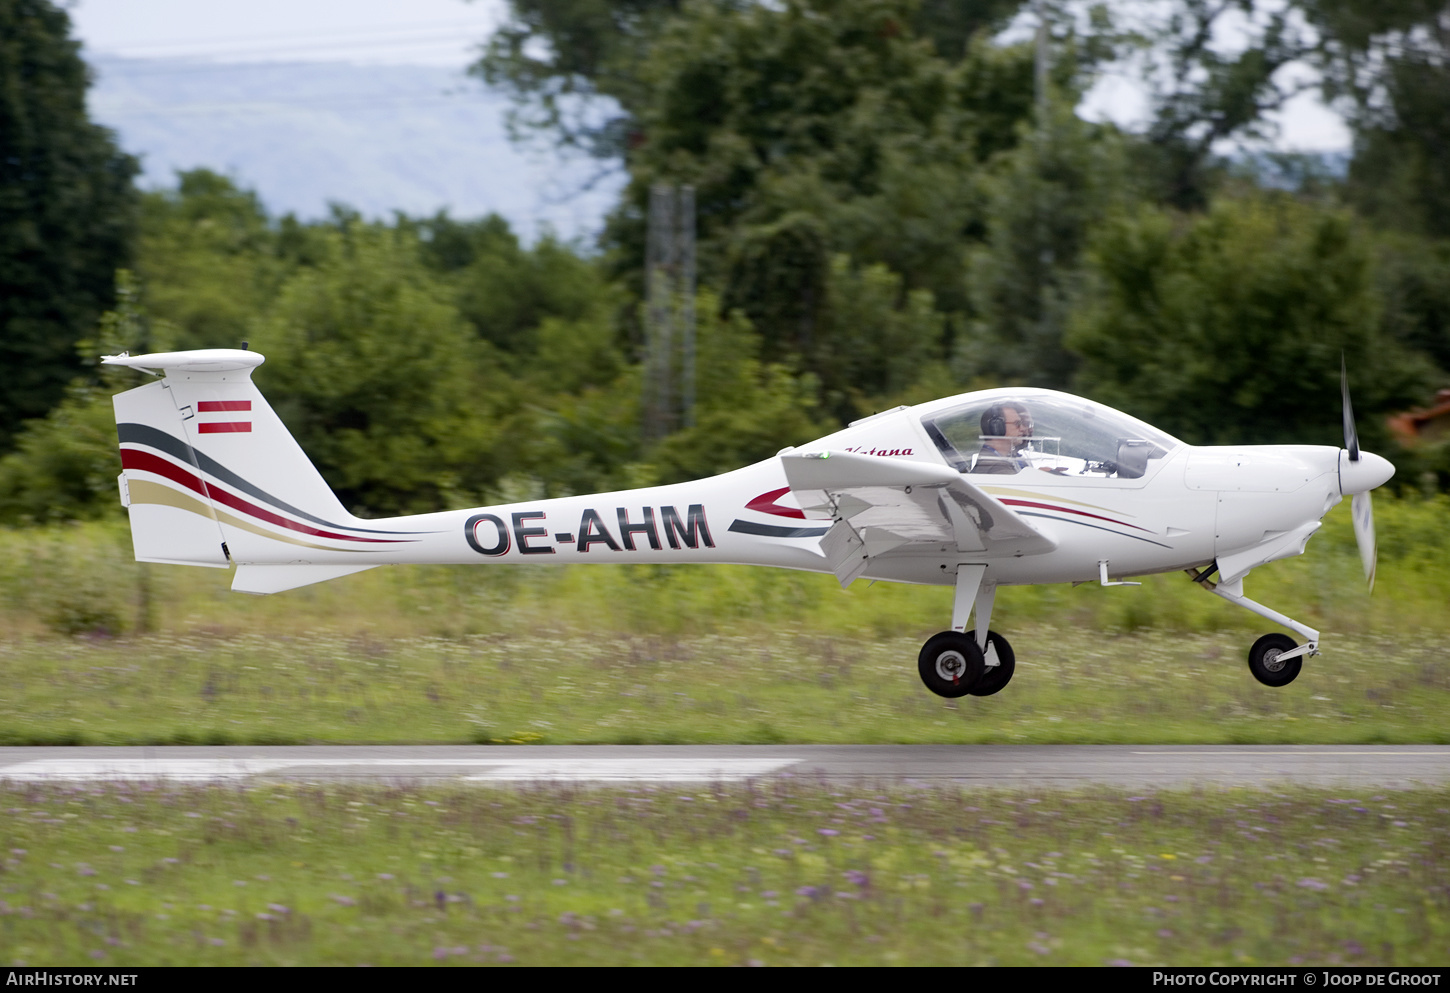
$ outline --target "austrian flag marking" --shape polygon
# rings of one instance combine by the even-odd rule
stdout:
[[[221,421],[199,422],[198,428],[200,434],[251,433],[252,425],[250,420],[243,421],[231,420]],[[231,400],[227,401],[202,401],[197,404],[198,413],[211,413],[251,411],[252,404],[251,400]]]

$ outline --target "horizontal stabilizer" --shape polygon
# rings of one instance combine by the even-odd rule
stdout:
[[[272,594],[338,578],[376,567],[372,565],[322,565],[300,564],[278,565],[244,565],[237,566],[232,587],[232,591],[259,594]]]

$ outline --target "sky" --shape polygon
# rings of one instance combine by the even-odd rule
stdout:
[[[424,65],[462,68],[501,19],[502,5],[498,0],[181,0],[71,0],[67,5],[77,34],[92,53],[144,58],[205,57],[228,61],[288,60]]]
[[[501,18],[502,0],[68,0],[74,30],[97,77],[88,99],[93,119],[116,130],[123,148],[141,159],[143,188],[172,187],[177,171],[204,166],[231,176],[242,187],[255,190],[273,215],[325,216],[334,201],[386,220],[396,208],[418,217],[446,208],[457,218],[499,212],[530,243],[545,231],[589,243],[615,201],[623,174],[602,174],[599,163],[509,142],[504,125],[508,101],[463,73]]]

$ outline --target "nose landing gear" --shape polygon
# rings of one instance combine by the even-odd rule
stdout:
[[[1301,672],[1304,658],[1319,654],[1319,632],[1303,624],[1247,598],[1243,593],[1243,576],[1238,576],[1230,582],[1221,581],[1214,583],[1209,578],[1219,567],[1215,564],[1202,571],[1186,570],[1190,579],[1222,598],[1299,633],[1307,639],[1305,645],[1299,645],[1287,635],[1276,633],[1265,635],[1256,641],[1249,652],[1248,664],[1253,677],[1262,684],[1274,687],[1284,686],[1293,681]]]

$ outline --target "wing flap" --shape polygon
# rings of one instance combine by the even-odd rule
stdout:
[[[1003,503],[980,489],[955,469],[924,462],[840,452],[781,455],[788,483],[804,506],[838,521],[822,542],[822,549],[844,585],[865,569],[866,558],[908,549],[914,544],[928,543],[955,547],[960,552],[993,557],[1040,554],[1056,549],[1056,542]],[[847,524],[857,544],[840,563],[832,553],[844,556],[845,538],[831,536],[841,524]]]

